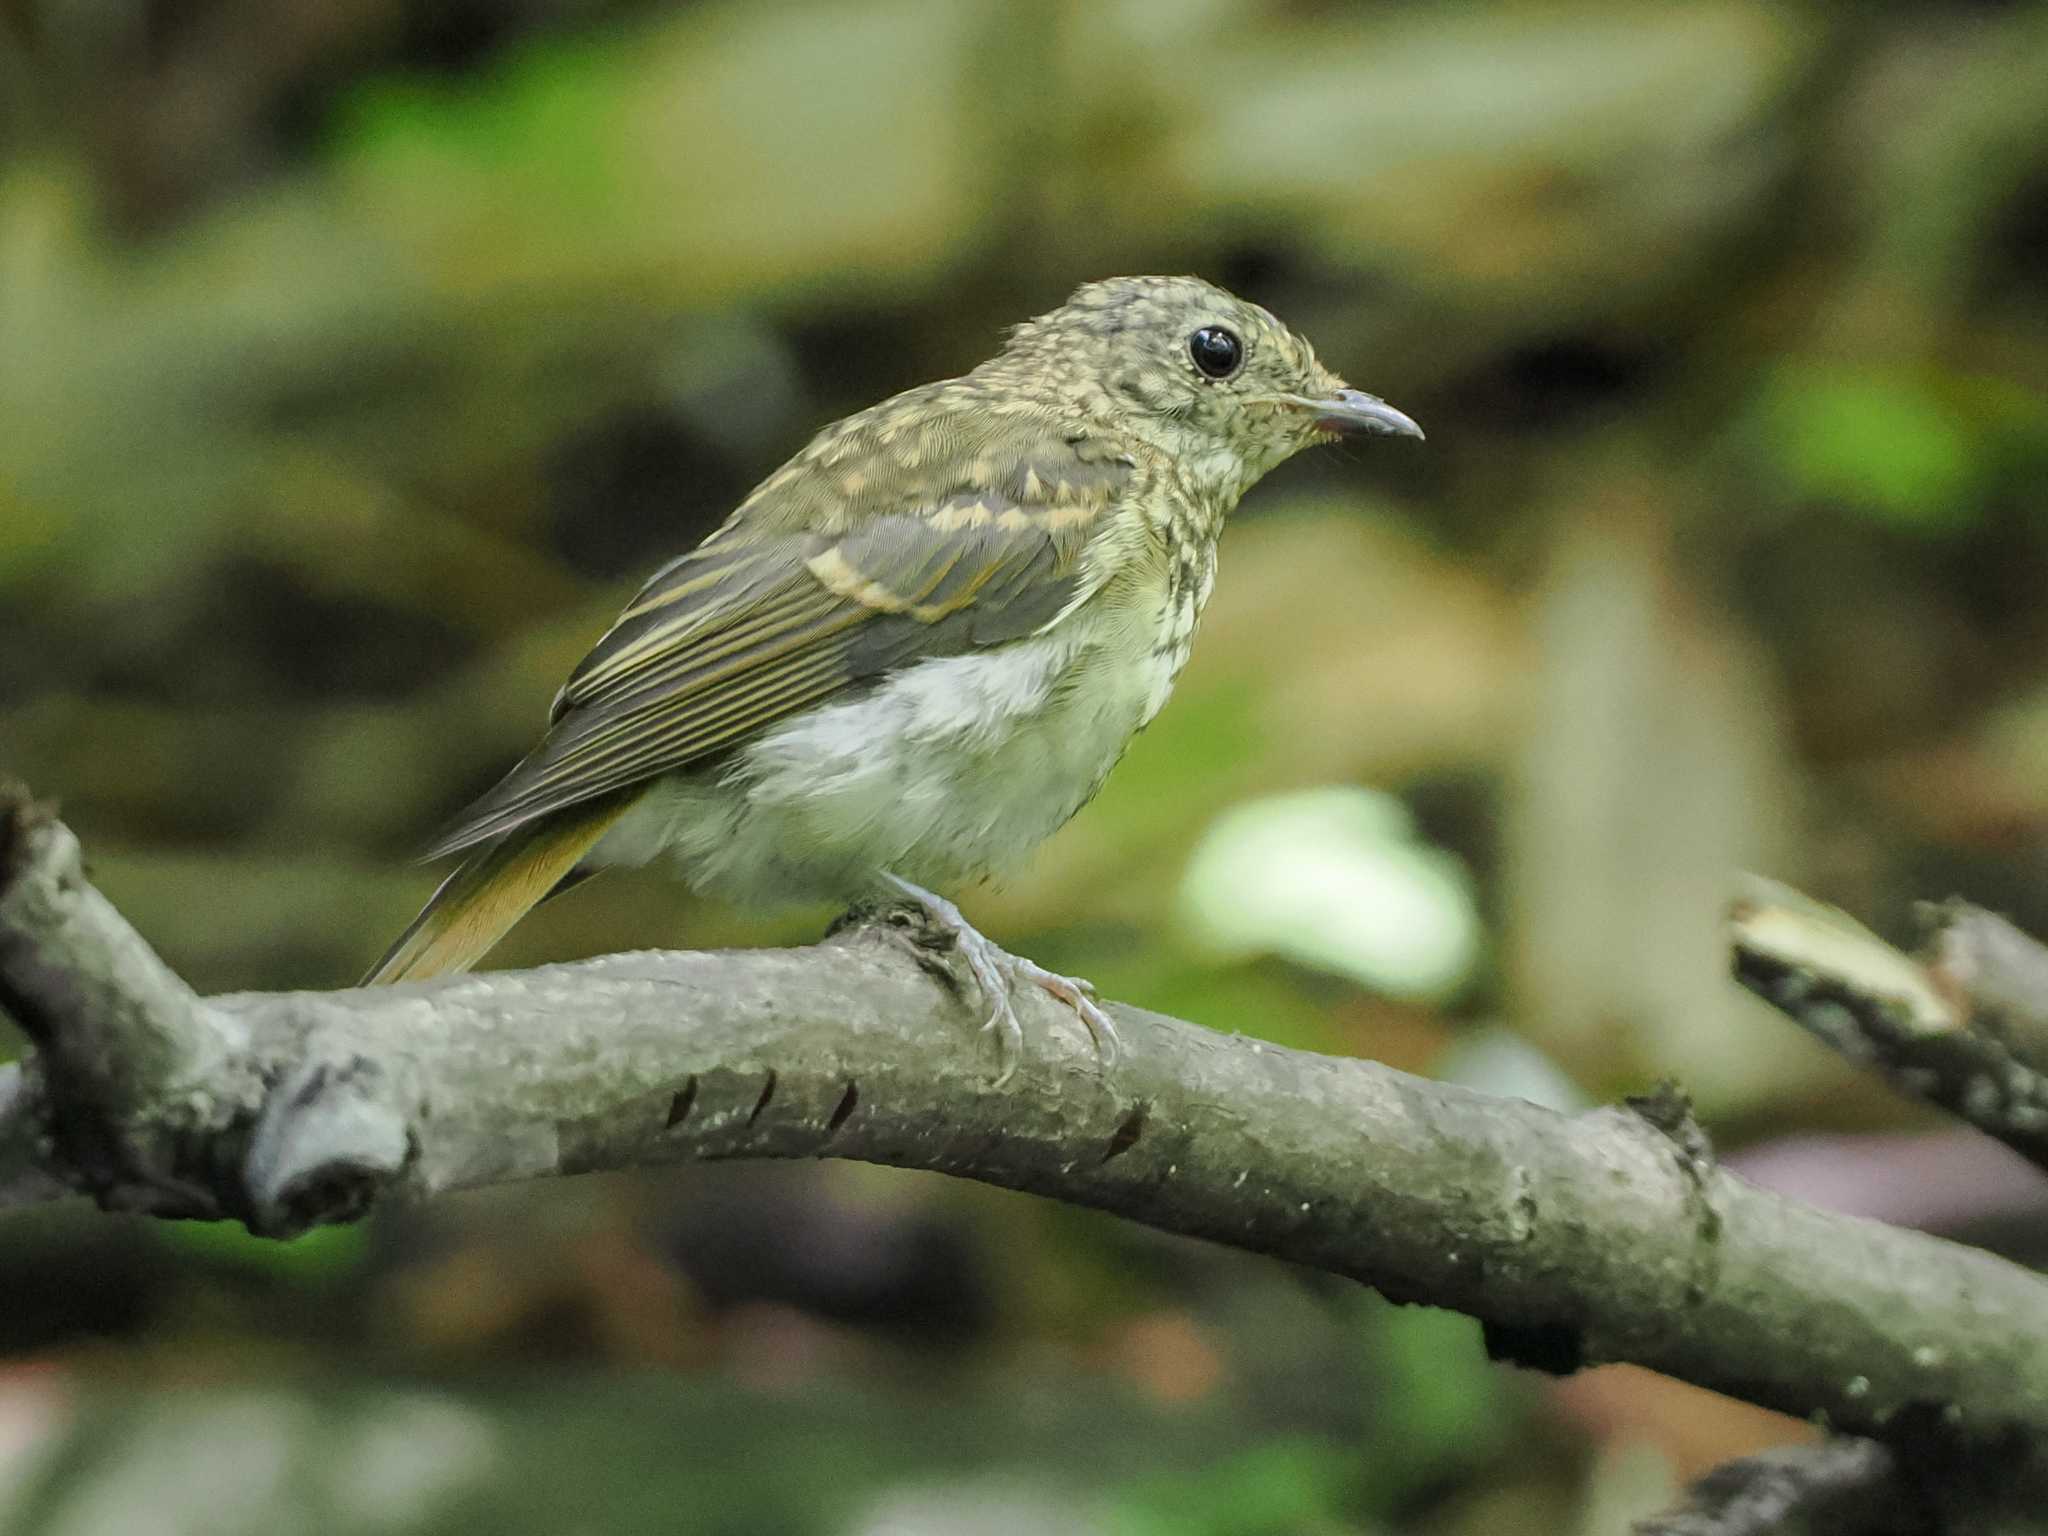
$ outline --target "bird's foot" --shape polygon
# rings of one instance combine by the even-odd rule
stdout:
[[[887,876],[890,888],[917,906],[934,926],[947,934],[965,962],[991,1012],[981,1028],[997,1038],[999,1069],[996,1086],[1003,1086],[1014,1073],[1023,1053],[1023,1032],[1013,1004],[1013,987],[1026,984],[1036,986],[1071,1007],[1088,1031],[1103,1069],[1114,1067],[1121,1044],[1112,1020],[1096,1000],[1094,988],[1087,980],[1054,973],[1025,958],[1012,955],[977,931],[951,901],[895,876]]]

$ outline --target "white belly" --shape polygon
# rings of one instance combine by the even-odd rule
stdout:
[[[661,781],[598,845],[597,863],[637,863],[666,851],[692,887],[747,905],[859,896],[885,871],[939,889],[1013,867],[1092,797],[1135,733],[1163,704],[1187,651],[1182,639],[1192,624],[1148,616],[1115,627],[1077,613],[1050,634],[970,655],[920,662],[864,694],[773,727],[714,774],[676,775]]]

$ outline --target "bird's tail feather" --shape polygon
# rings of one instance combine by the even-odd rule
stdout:
[[[532,908],[574,877],[577,865],[631,803],[615,797],[541,819],[471,853],[442,884],[362,984],[371,986],[468,970]]]

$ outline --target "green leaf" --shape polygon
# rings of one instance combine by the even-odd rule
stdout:
[[[361,1224],[319,1226],[294,1239],[280,1240],[252,1236],[241,1223],[232,1221],[154,1223],[151,1229],[165,1242],[199,1259],[270,1272],[283,1278],[304,1281],[323,1281],[338,1277],[354,1267],[366,1250],[367,1237]]]
[[[1902,370],[1855,369],[1807,362],[1780,366],[1764,389],[1756,413],[1765,449],[1789,489],[1800,498],[1839,502],[1893,526],[1930,533],[1951,533],[1976,521],[1987,488],[1988,462],[1982,425],[1930,379]]]
[[[1217,1463],[1198,1475],[1150,1481],[1125,1490],[1110,1508],[1109,1529],[1120,1536],[1289,1536],[1325,1525],[1349,1502],[1355,1453],[1336,1444],[1295,1437],[1270,1440]]]
[[[451,84],[390,77],[376,79],[352,92],[337,112],[333,145],[338,155],[360,173],[377,173],[430,186],[450,175],[484,176],[560,212],[604,213],[612,208],[620,105],[632,61],[629,51],[602,43],[556,44],[515,54],[502,68],[474,83]]]

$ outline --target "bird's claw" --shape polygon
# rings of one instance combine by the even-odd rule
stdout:
[[[948,925],[955,943],[990,1010],[980,1032],[996,1037],[999,1070],[995,1086],[1004,1086],[1015,1072],[1023,1051],[1023,1031],[1012,1001],[1004,962],[1012,958],[962,921],[958,926]]]
[[[1015,1010],[1012,990],[1023,983],[1038,987],[1072,1008],[1088,1032],[1104,1071],[1114,1067],[1122,1045],[1112,1020],[1096,1000],[1095,988],[1087,980],[1055,973],[1026,958],[1010,954],[976,930],[950,901],[892,876],[891,883],[902,894],[916,903],[936,925],[949,934],[990,1010],[980,1030],[997,1038],[999,1069],[994,1086],[1001,1087],[1013,1077],[1023,1053],[1023,1029]]]
[[[1010,969],[1010,980],[1034,984],[1073,1009],[1087,1030],[1105,1070],[1116,1065],[1122,1043],[1113,1022],[1098,1002],[1095,987],[1085,979],[1054,973],[1025,958],[1004,954]]]

